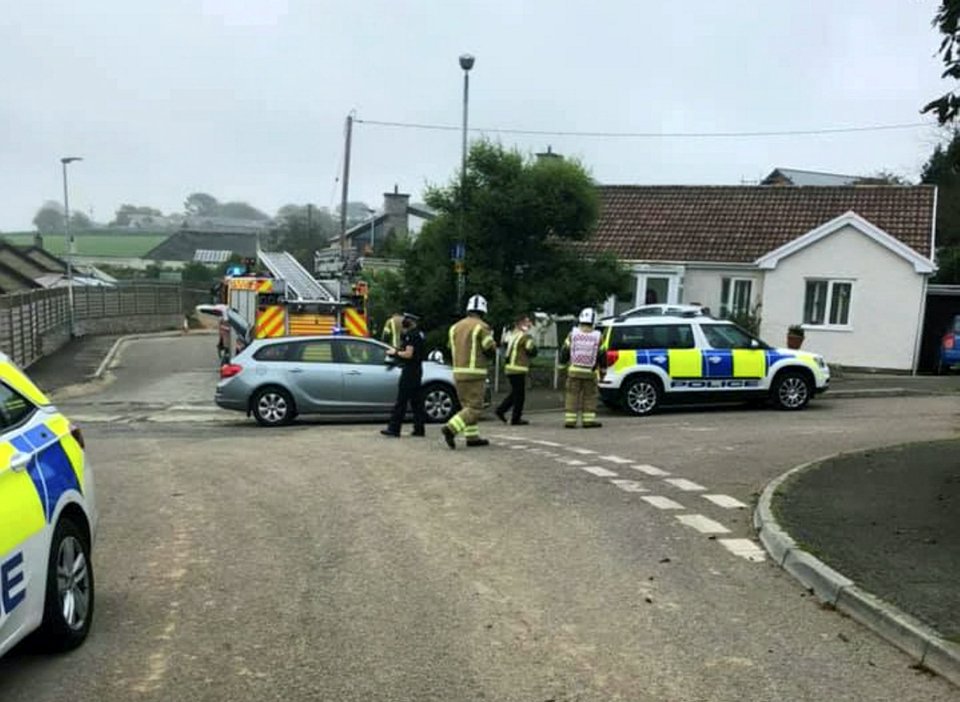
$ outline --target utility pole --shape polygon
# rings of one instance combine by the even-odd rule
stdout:
[[[461,257],[465,252],[465,248],[463,231],[465,211],[466,166],[467,154],[468,110],[469,78],[469,73],[475,62],[475,58],[469,54],[464,54],[459,57],[459,64],[464,73],[463,96],[463,117],[460,186],[460,210],[458,220],[458,240],[456,250]],[[457,314],[463,313],[463,300],[465,293],[465,261],[461,259],[455,262],[457,277]]]
[[[347,247],[346,235],[347,223],[347,212],[351,150],[353,118],[352,112],[346,117],[345,138],[345,149],[341,204],[340,223],[341,234],[340,239],[340,245],[341,253],[345,259]]]
[[[73,281],[73,259],[75,252],[75,244],[70,228],[70,214],[68,194],[67,167],[70,163],[82,160],[82,157],[68,156],[60,159],[62,166],[64,203],[64,225],[66,244],[66,271],[68,295],[69,331],[72,338],[75,334],[75,315]]]

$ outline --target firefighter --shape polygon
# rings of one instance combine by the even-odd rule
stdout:
[[[418,437],[425,437],[425,414],[421,386],[425,339],[423,334],[417,327],[420,318],[406,311],[402,316],[402,335],[399,349],[389,349],[386,355],[399,359],[402,365],[397,397],[388,426],[380,432],[385,436],[399,438],[401,434],[401,427],[408,405],[413,409],[414,429],[411,436]]]
[[[403,335],[403,326],[404,315],[400,313],[394,313],[387,321],[384,325],[381,337],[382,341],[388,344],[392,347],[396,349],[400,348],[402,333]]]
[[[456,449],[455,438],[458,433],[465,434],[467,447],[477,447],[490,445],[488,440],[480,438],[478,422],[482,414],[488,363],[496,354],[496,343],[489,325],[482,319],[488,310],[487,300],[478,294],[469,298],[466,308],[467,315],[449,329],[449,343],[452,355],[452,363],[457,392],[462,409],[441,429],[448,447]]]
[[[511,386],[511,391],[495,411],[496,416],[503,422],[507,423],[506,412],[512,409],[510,424],[515,425],[526,425],[530,423],[522,418],[525,399],[525,392],[531,357],[537,355],[537,347],[529,332],[532,326],[529,316],[523,315],[517,319],[506,346],[506,359],[505,372]]]
[[[598,393],[598,374],[605,365],[605,355],[601,350],[601,333],[594,329],[596,321],[596,311],[591,308],[585,308],[579,313],[578,326],[573,329],[565,341],[561,351],[561,362],[568,364],[565,394],[565,428],[577,428],[578,416],[582,416],[582,428],[598,428],[603,425],[596,420],[596,408]]]

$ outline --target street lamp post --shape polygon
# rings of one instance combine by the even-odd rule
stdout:
[[[475,62],[474,56],[467,54],[462,54],[459,58],[459,64],[464,73],[463,96],[463,117],[460,186],[460,210],[458,224],[458,243],[457,250],[460,254],[465,251],[463,236],[463,231],[465,212],[465,185],[467,150],[468,113],[469,79],[469,73]],[[463,260],[458,260],[454,263],[457,267],[457,312],[462,313],[463,300],[465,289],[465,272]]]
[[[75,253],[75,246],[70,227],[70,214],[68,192],[67,165],[73,162],[82,160],[82,157],[68,156],[60,159],[62,165],[64,204],[64,225],[66,244],[66,270],[68,297],[69,330],[71,337],[75,335],[75,316],[73,282],[73,273],[72,260]]]

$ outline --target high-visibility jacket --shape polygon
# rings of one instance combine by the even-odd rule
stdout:
[[[491,329],[480,317],[468,316],[455,323],[449,330],[449,344],[452,354],[452,363],[455,380],[468,380],[486,377],[489,360],[487,355],[495,351],[496,345]]]
[[[576,326],[571,332],[564,343],[562,355],[569,358],[569,364],[567,370],[568,377],[589,378],[595,378],[597,368],[603,365],[606,356],[601,350],[601,332]]]
[[[402,327],[403,315],[396,314],[392,316],[384,325],[383,331],[381,335],[381,339],[395,348],[399,348],[400,343],[403,332]]]
[[[528,374],[530,363],[530,357],[535,356],[537,352],[536,344],[530,335],[517,329],[511,334],[506,350],[506,361],[505,370],[506,374]]]

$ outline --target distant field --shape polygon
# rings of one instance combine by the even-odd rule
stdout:
[[[125,233],[109,234],[81,234],[75,236],[77,255],[129,257],[141,257],[168,237],[166,234],[129,234]],[[66,249],[64,235],[46,235],[43,240],[45,249],[56,255],[62,255]],[[29,233],[17,233],[13,234],[0,234],[0,238],[19,246],[28,246],[33,244],[33,235]]]

